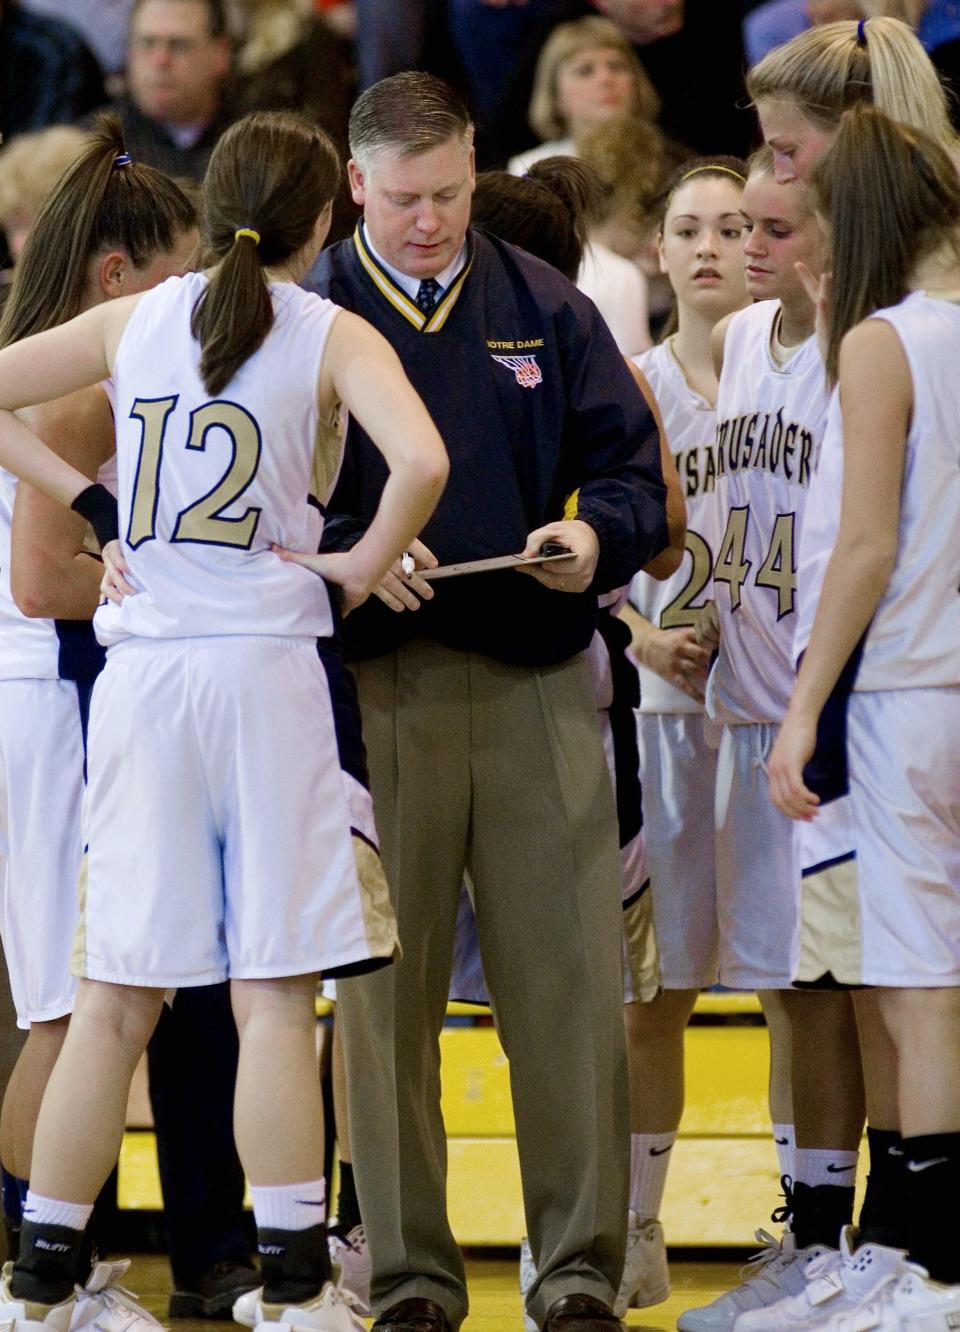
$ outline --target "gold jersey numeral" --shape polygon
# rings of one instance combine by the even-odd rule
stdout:
[[[709,545],[697,532],[687,529],[685,547],[692,560],[689,578],[680,592],[663,610],[660,617],[660,628],[669,629],[693,627],[696,623],[702,606],[693,604],[710,582],[713,571],[713,558]]]
[[[250,506],[238,517],[226,517],[223,512],[240,498],[258,471],[263,439],[256,419],[239,404],[216,399],[191,412],[189,434],[185,447],[189,450],[204,451],[210,430],[224,430],[231,445],[231,460],[224,474],[211,489],[179,512],[170,537],[171,542],[187,542],[250,549],[262,510]],[[160,497],[161,467],[169,418],[177,403],[177,395],[153,400],[136,399],[129,415],[142,423],[142,438],[133,487],[127,542],[132,549],[156,537],[156,521]]]

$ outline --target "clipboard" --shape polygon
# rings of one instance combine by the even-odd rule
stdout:
[[[426,581],[434,581],[440,579],[478,573],[482,573],[504,569],[536,565],[562,560],[567,560],[575,556],[573,551],[540,555],[525,559],[520,555],[512,554],[444,565],[431,569],[417,570],[418,576]]]

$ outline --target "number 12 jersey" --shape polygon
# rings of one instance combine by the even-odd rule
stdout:
[[[200,349],[190,330],[191,313],[207,282],[201,273],[170,279],[143,296],[128,323],[116,355],[114,372],[121,541],[138,595],[99,608],[94,621],[99,640],[109,646],[131,636],[166,638],[247,634],[328,638],[334,630],[325,582],[302,567],[282,562],[270,548],[273,543],[300,551],[318,550],[324,507],[338,470],[344,441],[341,421],[321,421],[317,399],[318,372],[338,306],[289,284],[270,283],[275,321],[264,342],[215,399],[206,391],[199,373]]]

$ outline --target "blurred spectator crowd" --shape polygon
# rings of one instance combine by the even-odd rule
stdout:
[[[538,157],[558,152],[582,157],[595,169],[603,188],[591,230],[592,254],[580,281],[604,309],[601,289],[620,294],[626,322],[617,335],[624,352],[640,351],[648,339],[646,307],[657,317],[662,300],[646,222],[665,176],[689,153],[747,153],[755,133],[742,81],[748,65],[810,24],[890,13],[912,24],[949,85],[960,75],[960,0],[0,0],[0,216],[10,268],[46,192],[76,152],[98,108],[119,111],[129,152],[181,179],[199,183],[219,132],[234,118],[254,108],[294,109],[316,120],[345,151],[347,118],[356,92],[404,68],[426,68],[461,87],[477,119],[477,166],[522,172]],[[356,212],[345,189],[335,219],[334,238],[350,231]],[[640,272],[636,290],[624,263]]]

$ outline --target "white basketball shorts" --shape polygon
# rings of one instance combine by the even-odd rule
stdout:
[[[795,824],[795,833],[800,871],[800,919],[799,956],[795,979],[804,985],[832,979],[845,984],[860,984],[862,977],[862,934],[852,802],[849,793],[821,806],[813,820]]]
[[[853,692],[848,705],[847,735],[850,793],[855,828],[862,939],[862,980],[869,985],[911,988],[960,985],[960,687]]]
[[[71,945],[79,914],[78,878],[82,851],[80,818],[83,795],[84,756],[78,686],[66,680],[0,680],[0,868],[2,872],[2,903],[0,928],[19,1028],[61,1017],[71,1013],[76,983],[70,972]]]
[[[745,989],[778,989],[790,987],[795,970],[799,928],[799,870],[796,862],[794,823],[778,811],[770,799],[766,763],[779,727],[769,724],[757,723],[723,727],[718,755],[716,802],[716,856],[719,930],[719,980],[726,986]]]
[[[320,655],[314,639],[241,637],[128,642],[112,649],[94,691],[90,723],[85,821],[85,902],[74,961],[75,973],[94,979],[163,988],[323,972],[347,974],[391,959],[397,946],[396,926],[379,860],[370,799],[356,764],[341,764],[341,752],[360,736],[354,699],[337,657]]]
[[[718,933],[714,817],[717,753],[704,739],[704,715],[639,713],[637,719],[644,793],[644,813],[653,913],[663,987],[667,989],[697,989],[714,985],[718,978]]]

